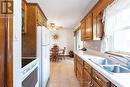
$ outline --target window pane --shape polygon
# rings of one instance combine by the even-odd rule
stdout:
[[[124,30],[115,32],[114,35],[114,50],[119,51],[130,52],[130,29],[126,29]]]

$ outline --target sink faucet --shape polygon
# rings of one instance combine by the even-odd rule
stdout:
[[[125,63],[130,70],[130,58],[129,60],[130,57],[121,55],[119,56],[109,55],[109,57],[112,57],[123,63]],[[120,57],[126,60],[127,62],[127,63],[123,61],[122,61],[116,57]]]

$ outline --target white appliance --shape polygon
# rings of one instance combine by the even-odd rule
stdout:
[[[49,57],[50,53],[49,54],[50,50],[49,52],[50,48],[50,33],[48,29],[43,26],[38,26],[37,29],[37,56],[39,59],[39,77],[38,75],[39,79],[39,87],[46,87],[46,85],[50,75],[50,55]]]

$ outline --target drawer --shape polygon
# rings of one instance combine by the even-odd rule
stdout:
[[[91,73],[91,69],[92,69],[90,65],[88,63],[84,62],[84,68],[90,75]]]
[[[110,87],[110,81],[108,80],[100,74],[95,70],[93,68],[92,72],[92,76],[93,78],[97,83],[98,84],[102,87]]]

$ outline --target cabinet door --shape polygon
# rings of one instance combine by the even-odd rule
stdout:
[[[94,40],[98,40],[102,39],[104,31],[104,26],[102,20],[103,12],[100,12],[97,16],[93,16],[93,35],[94,39],[93,37]]]
[[[96,81],[100,86],[101,87],[110,87],[110,81],[108,80],[100,74],[95,70],[93,68],[92,73],[93,71],[93,76],[92,74],[94,81],[95,79],[95,83]]]
[[[92,14],[88,15],[88,16],[86,20],[86,35],[85,40],[92,40],[93,38],[93,32],[92,23],[93,25],[92,18]]]
[[[81,28],[81,40],[84,41],[85,41],[86,30],[85,29],[85,21],[84,19],[81,23],[80,30]]]
[[[83,87],[91,87],[91,85],[93,85],[90,74],[88,72],[86,69],[84,69],[83,74]]]
[[[100,86],[99,86],[93,79],[93,87],[102,87]]]

